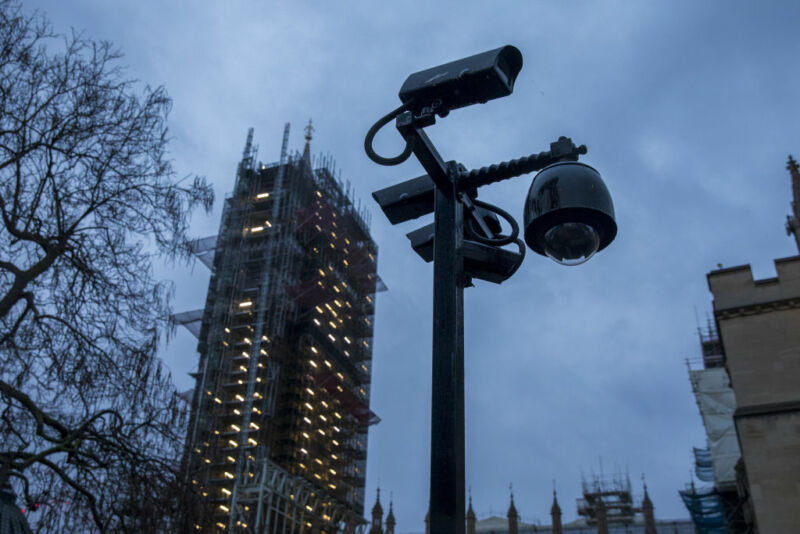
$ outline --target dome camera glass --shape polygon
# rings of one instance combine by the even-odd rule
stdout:
[[[574,222],[567,222],[554,226],[545,232],[543,237],[542,246],[547,256],[562,265],[571,266],[582,264],[590,259],[598,250],[600,243],[600,238],[597,231],[591,226],[584,223]]]

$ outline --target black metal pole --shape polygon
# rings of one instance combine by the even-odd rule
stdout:
[[[431,534],[465,534],[465,461],[463,303],[464,277],[462,244],[463,238],[463,204],[457,199],[456,182],[457,170],[451,165],[449,171],[451,179],[447,188],[436,188],[435,197],[434,277],[432,376],[432,407],[430,499],[430,520]]]
[[[415,126],[411,113],[406,112],[397,117],[397,128],[406,140],[413,143],[413,152],[435,184],[434,205],[434,257],[431,446],[430,501],[430,522],[431,534],[465,534],[465,466],[463,293],[465,282],[463,259],[463,204],[459,201],[458,182],[459,171],[456,162],[444,162],[423,130]]]

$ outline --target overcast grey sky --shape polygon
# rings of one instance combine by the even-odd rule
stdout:
[[[505,515],[511,481],[522,520],[548,522],[553,479],[567,520],[575,519],[582,472],[628,468],[638,494],[644,472],[658,519],[688,517],[676,493],[689,481],[692,446],[703,446],[705,437],[687,377],[685,358],[699,355],[695,309],[702,319],[712,306],[704,275],[718,265],[753,264],[756,277],[774,276],[772,259],[797,254],[782,227],[791,197],[786,155],[800,152],[799,3],[739,1],[585,1],[273,2],[267,1],[25,0],[25,8],[45,10],[57,30],[80,29],[93,38],[111,40],[124,51],[131,76],[153,85],[165,84],[175,102],[171,116],[172,154],[179,173],[208,175],[220,200],[230,191],[248,127],[254,126],[260,161],[278,160],[284,122],[292,122],[291,150],[302,150],[302,128],[312,116],[316,130],[311,150],[331,154],[373,213],[373,235],[380,246],[379,273],[391,290],[378,296],[371,407],[383,420],[369,432],[368,509],[379,482],[386,502],[392,491],[399,532],[422,532],[428,485],[432,269],[412,253],[404,235],[428,220],[390,227],[368,193],[422,172],[413,158],[399,167],[378,167],[363,154],[363,136],[373,121],[398,105],[397,91],[409,73],[505,44],[518,46],[525,61],[512,96],[455,112],[427,131],[445,157],[475,167],[543,150],[561,134],[590,147],[585,161],[600,170],[614,198],[619,228],[618,240],[585,265],[568,269],[531,253],[515,277],[501,286],[478,282],[466,295],[467,479],[478,516]],[[193,268],[160,272],[176,282],[176,311],[202,307],[209,275],[200,263]],[[195,341],[188,332],[180,331],[162,353],[182,390],[193,386],[187,374],[196,364]],[[530,176],[486,188],[480,195],[521,217]],[[217,232],[221,203],[210,216],[196,215],[192,230],[200,237]],[[401,148],[400,136],[390,127],[380,133],[375,146],[387,156]]]

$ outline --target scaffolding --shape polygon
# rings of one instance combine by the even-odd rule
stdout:
[[[706,328],[697,328],[702,354],[702,362],[687,359],[689,377],[706,433],[708,446],[701,448],[693,447],[694,473],[698,479],[705,482],[713,482],[713,487],[697,490],[692,483],[690,489],[678,491],[700,534],[713,534],[717,532],[748,533],[743,510],[745,502],[737,487],[737,465],[741,457],[733,417],[736,407],[736,401],[725,364],[724,348],[714,322],[708,319]]]
[[[257,163],[257,149],[253,144],[253,129],[249,130],[232,195],[225,200],[219,235],[195,241],[192,251],[213,270],[204,311],[175,315],[175,321],[196,331],[200,355],[183,467],[187,476],[205,497],[213,512],[211,524],[197,525],[200,532],[270,533],[355,532],[363,523],[367,428],[380,420],[369,408],[375,292],[386,289],[376,272],[377,247],[368,232],[368,216],[337,177],[331,157],[312,160],[309,153],[310,130],[304,154],[287,155],[289,124],[285,125],[280,162],[267,165]]]
[[[589,476],[582,475],[582,498],[577,499],[578,514],[584,518],[589,525],[596,525],[599,519],[602,514],[609,525],[617,524],[629,525],[634,523],[635,515],[641,509],[634,506],[630,480],[627,473],[618,472],[614,474],[603,474],[597,475],[593,474]]]

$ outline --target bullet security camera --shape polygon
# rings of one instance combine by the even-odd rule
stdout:
[[[402,85],[399,94],[400,99],[416,115],[426,111],[431,111],[443,117],[451,110],[506,96],[512,93],[515,80],[522,66],[522,55],[516,47],[509,45],[411,74]]]

